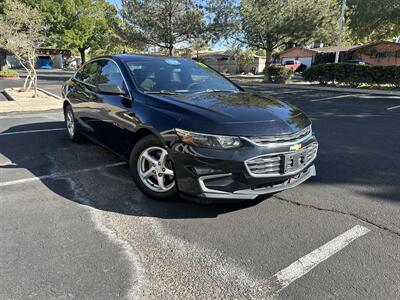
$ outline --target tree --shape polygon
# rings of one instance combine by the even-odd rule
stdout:
[[[193,51],[196,56],[196,59],[199,60],[200,58],[200,53],[198,52],[206,50],[210,48],[209,43],[209,38],[205,37],[199,37],[194,40],[192,44],[192,53]]]
[[[240,29],[240,1],[236,0],[208,0],[206,8],[208,21],[207,26],[208,31],[211,35],[211,39],[214,43],[222,39],[229,39],[231,43],[236,44],[234,43],[238,41],[234,38],[237,36]]]
[[[355,40],[363,42],[366,41],[376,41],[384,39],[400,39],[400,0],[349,0],[348,3],[349,10],[348,14],[349,20],[349,25],[352,35]]]
[[[134,28],[129,25],[127,20],[128,0],[121,0],[121,6],[119,10],[119,18],[113,22],[114,26],[113,30],[114,34],[111,40],[111,46],[108,52],[119,53],[130,53],[138,51],[146,51],[146,45],[143,39],[141,34]]]
[[[127,22],[132,30],[140,34],[141,38],[146,44],[168,50],[169,55],[173,55],[173,50],[177,45],[188,46],[192,43],[194,39],[200,36],[205,27],[204,20],[204,14],[200,7],[192,0],[166,0],[162,1],[156,0],[127,0],[126,3],[127,8],[126,15]]]
[[[37,48],[42,45],[45,39],[44,33],[46,29],[39,11],[17,0],[6,0],[4,3],[4,14],[0,16],[0,46],[14,54],[28,74],[24,83],[24,90],[30,90],[33,84],[34,90],[34,97],[37,97],[37,76],[35,66],[37,57],[36,52]]]
[[[249,50],[240,50],[239,52],[235,54],[235,60],[237,61],[239,68],[239,72],[241,72],[248,73],[252,71],[254,64],[255,60],[254,55],[255,55],[253,51]]]
[[[62,4],[62,7],[64,16],[63,25],[61,29],[62,33],[60,42],[63,47],[74,48],[79,51],[82,61],[85,62],[86,58],[86,51],[89,49],[95,50],[102,49],[106,52],[112,45],[112,43],[115,39],[115,33],[114,31],[118,21],[117,9],[104,0],[69,0]]]
[[[62,29],[63,27],[65,17],[63,14],[65,6],[72,0],[66,0],[62,1],[58,0],[19,0],[19,1],[37,9],[40,13],[47,27],[47,33],[46,46],[55,45],[60,45],[60,39],[63,33]]]
[[[89,49],[93,55],[98,55],[119,52],[127,52],[143,45],[137,41],[137,33],[135,36],[132,31],[127,31],[124,20],[124,10],[122,9],[119,17],[117,8],[104,0],[20,0],[25,3],[39,10],[49,27],[47,45],[53,47],[75,49],[80,53],[83,63],[86,59],[86,54]],[[126,0],[123,0],[121,5],[125,6]]]
[[[315,41],[321,41],[333,43],[336,38],[338,13],[337,0],[242,0],[239,5],[234,1],[212,0],[212,5],[216,23],[215,27],[223,29],[228,37],[234,35],[236,39],[245,43],[252,48],[263,49],[266,56],[265,76],[264,81],[271,81],[267,71],[270,63],[273,51],[288,44],[304,44]],[[230,12],[231,16],[226,16],[226,11]]]

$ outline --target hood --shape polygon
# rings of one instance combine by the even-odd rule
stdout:
[[[282,134],[287,133],[294,133],[308,126],[311,122],[300,109],[272,97],[253,92],[212,92],[208,93],[167,95],[154,97],[160,101],[152,101],[153,105],[173,104],[184,110],[177,125],[184,129],[199,132],[214,134],[240,135],[245,136]]]

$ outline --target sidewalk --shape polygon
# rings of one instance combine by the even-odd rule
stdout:
[[[331,91],[336,92],[357,93],[370,94],[381,95],[385,95],[400,96],[400,90],[384,90],[380,89],[358,88],[352,88],[332,87],[322,86],[317,83],[312,83],[300,80],[296,80],[285,84],[267,83],[261,82],[263,75],[255,75],[251,76],[247,75],[232,75],[227,77],[242,85],[255,85],[267,88],[287,88],[308,90]]]
[[[0,101],[0,113],[11,112],[17,112],[40,111],[58,109],[62,108],[62,100],[58,97],[47,92],[42,89],[38,90],[38,98],[32,98],[24,93],[21,93],[17,96],[15,96],[15,91],[12,89],[5,89],[4,91],[7,97],[12,98],[14,101]]]

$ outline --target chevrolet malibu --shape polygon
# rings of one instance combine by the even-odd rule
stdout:
[[[250,200],[297,186],[315,174],[314,161],[317,155],[318,144],[312,130],[310,119],[299,109],[272,97],[251,91],[246,91],[204,64],[190,59],[125,54],[96,58],[86,63],[64,85],[62,90],[65,122],[69,138],[76,143],[88,138],[109,149],[129,162],[131,173],[138,187],[149,196],[162,200],[180,196],[204,202],[215,201]]]

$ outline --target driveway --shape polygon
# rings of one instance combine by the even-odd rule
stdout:
[[[265,299],[269,298],[288,299],[391,299],[400,298],[400,142],[398,130],[400,126],[400,99],[395,97],[318,91],[268,88],[247,86],[299,106],[313,119],[313,128],[320,143],[316,177],[295,188],[261,200],[237,204],[201,205],[185,201],[159,202],[148,198],[139,191],[131,178],[127,165],[114,155],[93,143],[71,144],[62,125],[62,111],[0,115],[0,266],[1,272],[0,299],[50,298],[125,299],[207,299],[216,298]]]

